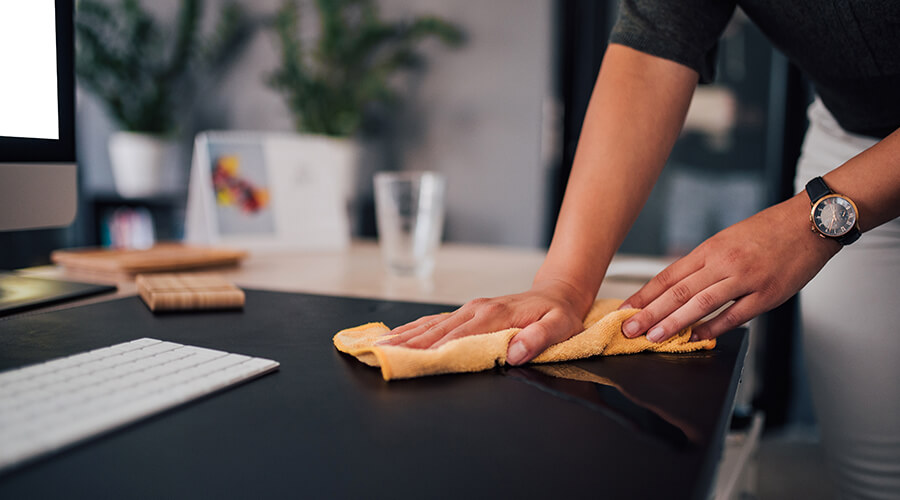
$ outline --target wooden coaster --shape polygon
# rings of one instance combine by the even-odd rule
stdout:
[[[244,292],[231,283],[220,276],[212,274],[180,273],[176,274],[144,274],[136,276],[136,282],[139,294],[150,309],[155,312],[159,311],[229,309],[239,309],[244,306],[245,298]]]

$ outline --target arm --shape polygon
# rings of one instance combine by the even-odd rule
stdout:
[[[593,301],[610,261],[647,199],[680,132],[697,80],[697,74],[684,66],[613,43],[606,54],[588,109],[558,222],[546,261],[537,274],[535,284],[560,280],[574,288],[582,298],[585,313]]]
[[[802,192],[793,197],[720,232],[662,272],[626,301],[625,307],[644,308],[622,327],[626,335],[632,338],[646,332],[650,340],[661,341],[734,300],[723,312],[694,329],[694,336],[701,339],[712,338],[784,302],[802,288],[842,248],[837,242],[820,238],[811,231],[809,219],[810,205],[807,195]],[[836,192],[847,195],[858,204],[860,230],[865,231],[900,216],[900,129],[872,147],[825,175],[826,183]]]
[[[401,334],[385,343],[421,348],[436,347],[454,338],[513,327],[523,328],[510,344],[509,359],[511,364],[523,364],[551,345],[568,338],[582,329],[582,320],[592,303],[611,259],[647,198],[681,129],[698,76],[695,71],[676,63],[613,44],[607,50],[588,109],[558,223],[547,258],[537,274],[530,290],[516,295],[471,301],[450,315],[428,316],[393,330]]]

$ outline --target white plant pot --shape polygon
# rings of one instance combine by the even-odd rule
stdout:
[[[349,206],[355,199],[355,186],[357,165],[359,161],[359,147],[355,139],[329,137],[314,135],[306,135],[308,139],[316,144],[316,148],[309,148],[314,150],[317,156],[316,161],[320,161],[324,164],[331,164],[339,177],[338,184],[340,188],[341,196],[344,204]]]
[[[358,191],[357,180],[357,170],[360,152],[357,140],[348,138],[339,138],[314,134],[299,134],[302,144],[302,157],[312,165],[325,166],[329,176],[334,176],[333,181],[337,187],[342,211],[340,223],[335,225],[334,231],[343,235],[349,235],[357,223],[355,214]],[[339,241],[339,237],[335,235],[334,240]]]
[[[109,140],[109,152],[113,173],[114,183],[117,191],[122,197],[129,198],[151,196],[157,194],[161,191],[161,179],[165,153],[169,143],[161,137],[149,134],[119,131],[113,134]]]
[[[356,140],[351,138],[341,138],[322,135],[301,133],[296,136],[302,143],[302,157],[312,165],[318,165],[327,166],[329,175],[333,175],[340,194],[342,206],[347,210],[350,223],[354,224],[352,212],[355,208],[354,204],[357,200],[359,185],[358,167],[360,156],[360,147]],[[371,178],[366,182],[371,183]]]

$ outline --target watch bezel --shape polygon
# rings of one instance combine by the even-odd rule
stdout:
[[[812,228],[820,237],[835,239],[841,238],[852,232],[854,228],[858,227],[859,219],[859,211],[854,201],[847,196],[836,193],[832,193],[819,198],[816,202],[812,204],[809,217]],[[848,202],[852,208],[855,218],[854,223],[845,231],[840,234],[832,235],[821,230],[816,222],[815,213],[818,206],[831,198],[839,198]]]

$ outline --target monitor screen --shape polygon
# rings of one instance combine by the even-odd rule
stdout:
[[[31,1],[27,2],[0,2],[0,65],[4,70],[4,78],[0,79],[0,129],[0,136],[59,140],[59,119],[58,114],[55,15],[55,7],[51,1]]]
[[[73,0],[30,0],[26,2],[0,1],[0,66],[2,73],[0,80],[0,230],[29,229],[66,226],[74,219],[77,197],[77,189],[75,165]]]

